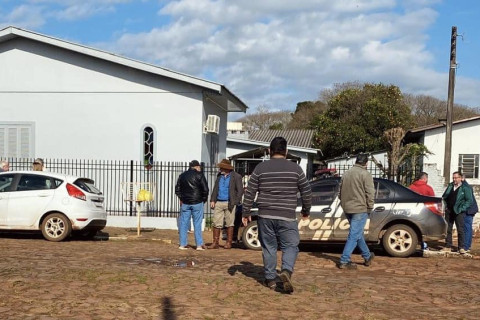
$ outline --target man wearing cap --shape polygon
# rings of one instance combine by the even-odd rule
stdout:
[[[207,248],[212,249],[219,249],[219,240],[221,231],[225,223],[227,230],[227,241],[223,248],[227,249],[231,249],[233,237],[236,206],[241,202],[243,191],[242,179],[241,175],[233,171],[233,167],[228,159],[224,159],[219,163],[217,165],[220,171],[217,176],[210,200],[210,205],[213,210],[214,208],[213,221],[213,243]]]
[[[33,163],[32,166],[33,171],[44,171],[44,162],[42,158],[36,158]]]
[[[367,170],[368,154],[359,154],[353,167],[344,174],[341,180],[339,197],[341,206],[345,214],[350,225],[349,232],[345,246],[338,265],[339,269],[356,269],[357,265],[351,261],[351,255],[356,247],[360,249],[364,262],[364,266],[370,266],[374,257],[374,253],[370,252],[364,238],[364,230],[368,216],[374,205],[374,184],[372,176]]]
[[[179,237],[180,243],[179,250],[187,250],[187,233],[191,218],[193,218],[195,242],[196,242],[196,250],[205,250],[201,228],[204,209],[204,204],[207,200],[209,191],[207,182],[204,175],[201,171],[200,163],[196,160],[194,160],[189,163],[189,169],[180,175],[177,181],[175,189],[175,194],[179,197],[181,206]]]

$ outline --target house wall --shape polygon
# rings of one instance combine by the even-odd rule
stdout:
[[[478,142],[480,139],[480,120],[473,120],[471,121],[455,124],[452,129],[452,136],[451,163],[450,172],[452,173],[458,170],[458,166],[459,154],[480,154],[480,145]],[[424,160],[424,164],[435,164],[441,175],[443,175],[444,163],[446,126],[425,131],[424,142],[425,145],[433,154],[427,156]],[[477,185],[480,184],[480,179],[468,179],[469,183]]]
[[[156,161],[188,161],[192,159],[208,162],[207,137],[202,133],[207,113],[216,113],[224,119],[222,128],[226,126],[226,112],[220,112],[220,108],[204,104],[202,88],[179,81],[148,73],[27,39],[17,38],[0,44],[0,100],[2,104],[2,115],[0,122],[34,122],[34,157],[61,158],[139,160],[142,156],[143,141],[142,130],[146,124],[155,128],[155,141],[154,152]],[[219,146],[220,154],[225,154],[226,145],[224,136]]]

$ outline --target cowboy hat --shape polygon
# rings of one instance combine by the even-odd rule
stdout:
[[[221,159],[221,162],[217,164],[218,167],[222,169],[231,170],[235,169],[234,168],[230,163],[231,162],[227,159],[223,159],[222,161]]]

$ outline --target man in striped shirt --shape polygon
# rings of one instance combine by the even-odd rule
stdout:
[[[296,218],[297,194],[299,190],[303,204],[301,213],[302,219],[308,219],[311,206],[311,189],[303,171],[297,164],[286,159],[287,151],[287,141],[282,137],[276,137],[270,143],[270,153],[271,159],[257,165],[249,180],[247,189],[244,196],[242,220],[245,227],[251,219],[251,208],[258,192],[256,201],[258,205],[258,230],[262,251],[264,265],[265,279],[264,284],[272,290],[276,289],[277,250],[279,246],[282,252],[282,264],[279,276],[283,283],[285,293],[293,293],[293,286],[291,282],[291,277],[298,253],[298,246],[300,239]]]

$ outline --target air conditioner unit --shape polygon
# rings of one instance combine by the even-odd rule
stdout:
[[[204,131],[207,133],[213,133],[218,134],[219,132],[220,121],[220,117],[216,115],[208,115],[207,118],[205,125]]]

